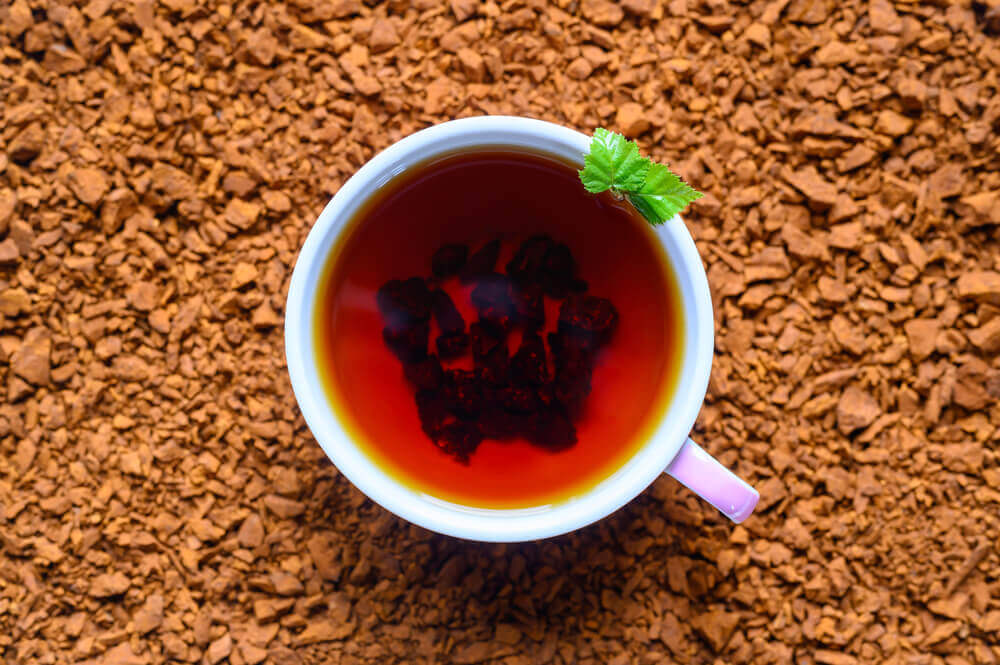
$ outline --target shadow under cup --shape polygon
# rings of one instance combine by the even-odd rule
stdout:
[[[356,225],[368,213],[358,214],[375,192],[424,164],[446,155],[470,151],[520,151],[557,157],[561,162],[582,164],[589,137],[556,125],[526,119],[490,117],[454,121],[414,134],[379,154],[346,183],[322,213],[302,249],[292,278],[286,315],[286,351],[293,388],[305,418],[320,445],[342,473],[374,501],[411,522],[445,534],[483,541],[519,541],[551,536],[570,531],[608,515],[640,492],[668,465],[683,444],[700,407],[707,384],[713,343],[711,307],[703,269],[692,240],[678,217],[654,230],[641,225],[655,251],[665,256],[675,284],[670,286],[679,316],[676,346],[678,369],[670,382],[677,386],[666,390],[670,404],[651,404],[647,427],[632,434],[633,446],[616,444],[623,453],[614,463],[563,496],[540,497],[532,507],[504,508],[517,502],[477,501],[439,489],[416,486],[374,447],[364,441],[366,435],[353,414],[328,393],[330,382],[349,392],[357,384],[324,377],[316,361],[324,352],[316,347],[317,290],[330,282],[330,267],[350,259],[351,245],[365,229]],[[382,345],[378,318],[372,288],[389,278],[428,274],[430,252],[442,241],[484,242],[486,233],[474,229],[464,238],[452,228],[445,238],[424,238],[425,247],[412,248],[417,236],[406,239],[410,265],[394,265],[391,273],[377,261],[366,262],[380,271],[361,280],[366,287],[354,289],[351,298],[374,319],[359,324],[372,348],[359,348],[357,363],[382,381],[385,391],[404,388],[411,405],[382,419],[407,421],[397,424],[420,433],[410,390],[403,381],[401,367]],[[599,297],[615,277],[588,272],[588,257],[609,247],[568,238],[581,266],[581,276],[592,284],[590,292]],[[502,455],[504,446],[520,445],[486,441],[474,456]],[[596,403],[613,404],[607,395],[592,394],[586,409]],[[500,229],[513,238],[533,228],[529,226]],[[545,453],[558,468],[560,453]],[[600,389],[598,375],[604,368],[595,369],[595,394]],[[544,229],[561,241],[560,229]],[[442,458],[425,437],[431,455]],[[581,444],[588,423],[581,422]]]

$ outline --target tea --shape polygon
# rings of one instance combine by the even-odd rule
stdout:
[[[676,386],[682,346],[682,320],[676,283],[652,230],[626,203],[584,192],[574,168],[552,157],[526,152],[481,150],[435,159],[390,180],[357,214],[327,261],[316,299],[317,364],[331,405],[362,449],[383,469],[409,487],[444,500],[475,507],[518,508],[556,503],[586,491],[618,469],[648,438]],[[442,371],[454,383],[466,377],[491,391],[493,421],[488,427],[483,413],[441,416],[440,425],[463,432],[466,449],[442,445],[442,432],[428,429],[427,402],[441,384]],[[600,343],[590,344],[585,377],[568,379],[566,351],[559,348],[560,335],[575,331],[572,322],[608,320],[613,311],[615,321],[600,332]],[[516,390],[519,379],[487,375],[491,366],[482,353],[499,354],[501,371],[510,373],[510,360],[544,368],[547,383],[519,380],[532,390]],[[564,267],[537,278],[530,302],[521,297],[528,287],[524,251],[551,255],[550,264]],[[406,311],[407,298],[419,300],[418,311]],[[483,348],[484,330],[498,338]],[[564,395],[555,398],[560,379]]]

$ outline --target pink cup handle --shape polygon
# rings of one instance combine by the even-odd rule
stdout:
[[[668,474],[715,507],[735,523],[740,523],[751,515],[759,500],[759,493],[744,481],[734,474],[692,440],[688,439],[666,470]]]

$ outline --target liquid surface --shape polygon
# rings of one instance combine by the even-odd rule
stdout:
[[[385,471],[410,488],[454,503],[483,508],[523,508],[557,503],[584,493],[623,465],[647,440],[676,388],[682,344],[682,325],[677,285],[651,229],[633,210],[608,196],[586,194],[574,169],[554,159],[531,153],[484,151],[463,154],[420,165],[390,182],[357,214],[329,258],[316,298],[317,361],[330,404],[360,447]],[[567,450],[552,453],[522,440],[482,442],[466,466],[440,451],[421,429],[411,385],[406,382],[401,364],[382,342],[383,321],[375,302],[375,291],[389,279],[429,275],[432,252],[445,243],[467,243],[473,251],[491,238],[503,238],[503,250],[496,266],[501,269],[523,238],[543,232],[570,246],[591,295],[611,298],[621,317],[613,338],[601,352],[593,376],[593,388],[577,426],[578,442]],[[468,300],[471,289],[452,279],[445,286],[469,325],[477,317]],[[546,302],[546,329],[551,331],[558,315],[558,301]],[[519,334],[510,336],[511,351],[517,350]]]

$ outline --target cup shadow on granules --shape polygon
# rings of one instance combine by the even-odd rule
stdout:
[[[732,527],[671,479],[661,478],[627,506],[601,521],[574,532],[544,541],[509,544],[476,543],[444,536],[413,526],[371,502],[347,483],[336,482],[337,500],[325,490],[311,499],[324,504],[306,512],[318,515],[328,511],[355,510],[360,520],[356,537],[338,538],[338,579],[351,596],[415,596],[428,613],[422,618],[444,634],[461,629],[469,640],[488,642],[494,658],[505,654],[504,637],[517,638],[517,652],[543,654],[556,646],[550,636],[605,632],[619,633],[633,618],[650,612],[699,613],[726,594],[725,575],[714,562],[716,554],[727,546]],[[635,589],[664,590],[653,594],[658,607],[652,609],[636,601]],[[606,625],[609,611],[622,617],[622,625]],[[685,629],[686,640],[700,640],[689,629]],[[322,530],[321,519],[312,526]],[[381,619],[392,623],[391,613]],[[359,617],[364,608],[354,608]]]

